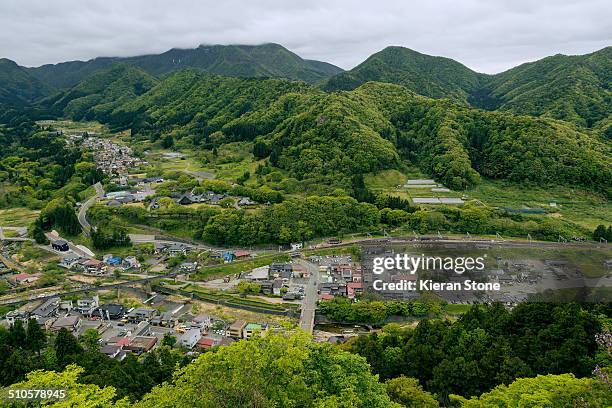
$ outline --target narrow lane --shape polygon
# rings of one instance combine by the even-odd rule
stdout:
[[[78,213],[78,220],[83,230],[83,233],[87,236],[89,236],[91,230],[91,226],[86,218],[86,214],[89,208],[96,202],[100,199],[104,197],[105,192],[101,184],[99,182],[94,185],[96,192],[96,194],[80,206]]]

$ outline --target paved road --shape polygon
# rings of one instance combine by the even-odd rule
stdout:
[[[307,286],[305,292],[302,304],[300,320],[300,328],[308,333],[312,333],[313,332],[316,309],[316,305],[318,297],[317,293],[319,280],[319,270],[318,266],[305,260],[300,259],[296,262],[309,269],[311,275]]]
[[[96,191],[96,195],[92,197],[82,204],[78,212],[78,220],[82,228],[85,235],[89,236],[91,230],[91,226],[86,218],[86,214],[89,208],[96,202],[100,199],[104,197],[105,192],[101,184],[99,182],[94,185]]]

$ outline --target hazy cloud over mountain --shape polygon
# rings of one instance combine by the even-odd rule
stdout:
[[[318,0],[291,2],[283,0],[243,1],[227,0],[223,1],[95,0],[3,0],[0,4],[0,57],[10,58],[23,65],[33,66],[75,59],[87,59],[98,56],[128,56],[162,52],[174,47],[192,48],[200,44],[257,44],[265,42],[278,42],[303,57],[330,62],[347,69],[388,45],[401,45],[424,53],[451,57],[478,71],[493,73],[527,61],[558,53],[573,54],[587,53],[612,44],[612,9],[609,0],[570,1],[566,0],[436,0],[428,1],[382,0],[378,1]]]

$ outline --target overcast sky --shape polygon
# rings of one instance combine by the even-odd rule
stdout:
[[[305,58],[327,61],[346,69],[352,68],[373,53],[389,45],[405,46],[424,53],[445,56],[458,60],[476,71],[494,73],[522,63],[558,53],[579,54],[591,52],[612,44],[612,2],[608,0],[371,0],[245,0],[188,1],[126,0],[0,0],[0,57],[10,58],[22,65],[31,66],[77,59],[85,60],[98,56],[129,56],[163,52],[171,48],[193,48],[200,44],[257,44],[271,41],[281,44]]]

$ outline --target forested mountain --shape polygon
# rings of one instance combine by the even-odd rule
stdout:
[[[43,101],[42,105],[47,106],[49,110],[57,115],[68,117],[78,120],[95,118],[102,121],[107,121],[110,113],[116,108],[145,93],[156,84],[158,80],[135,66],[123,63],[114,63],[110,68],[96,72],[84,81],[69,90],[61,92]]]
[[[352,90],[369,81],[384,82],[401,85],[418,94],[437,99],[449,98],[465,105],[491,110],[501,110],[523,115],[542,116],[567,121],[583,127],[595,128],[595,133],[607,138],[612,138],[612,47],[608,47],[590,54],[573,56],[557,55],[521,65],[496,75],[480,74],[451,59],[426,55],[407,48],[392,46],[374,54],[356,67],[346,72],[335,66],[324,62],[303,59],[278,44],[253,45],[203,45],[193,49],[172,49],[162,54],[115,58],[102,57],[86,61],[73,61],[33,68],[23,68],[7,60],[0,60],[0,103],[22,104],[77,85],[94,74],[110,68],[117,62],[123,62],[140,68],[148,74],[162,78],[176,71],[192,68],[209,73],[234,77],[267,77],[300,80],[313,84],[320,84],[325,91]]]
[[[491,77],[485,87],[489,99],[495,100],[500,109],[510,111],[515,113],[549,117],[572,122],[582,126],[591,127],[597,122],[612,115],[612,46],[590,54],[574,56],[558,55],[545,58],[538,61],[521,65]]]
[[[611,194],[612,170],[609,165],[612,147],[606,138],[610,131],[610,48],[585,56],[569,57],[557,56],[521,66],[496,76],[480,75],[449,59],[428,56],[398,47],[390,47],[373,56],[354,70],[335,77],[326,84],[354,90],[328,93],[304,82],[277,78],[255,78],[259,75],[287,75],[302,76],[304,64],[330,73],[333,67],[300,59],[277,44],[259,46],[200,47],[196,50],[174,50],[160,56],[135,57],[96,72],[77,85],[44,100],[42,105],[50,116],[100,120],[115,129],[131,129],[134,137],[155,141],[163,138],[186,147],[210,149],[235,141],[254,141],[254,156],[266,160],[267,165],[285,170],[293,179],[339,187],[350,191],[355,184],[355,176],[390,168],[400,168],[403,162],[418,165],[424,171],[450,187],[460,189],[476,185],[481,177],[550,184],[576,185]],[[188,65],[196,65],[209,71],[229,73],[223,77],[198,69],[177,70],[159,79],[145,71],[159,74]],[[26,81],[28,73],[13,64],[11,77]],[[469,102],[475,105],[500,108],[494,112],[471,108]],[[44,88],[34,85],[27,97],[32,98]],[[364,83],[372,79],[400,84]]]
[[[324,62],[305,60],[278,44],[252,45],[202,45],[194,49],[173,49],[160,54],[121,58],[97,58],[85,62],[75,61],[27,69],[33,76],[56,88],[66,88],[74,86],[98,70],[107,68],[116,62],[125,62],[139,67],[150,74],[160,76],[182,69],[193,68],[220,75],[242,77],[275,77],[301,80],[313,83],[343,71],[339,68]]]
[[[350,187],[353,176],[400,166],[401,160],[418,165],[426,172],[451,187],[462,189],[477,184],[481,176],[497,179],[578,185],[606,192],[612,184],[612,171],[608,164],[611,152],[610,144],[563,122],[506,113],[477,110],[446,99],[439,100],[422,97],[398,85],[369,83],[349,92],[325,93],[303,83],[272,79],[246,79],[221,77],[188,70],[173,74],[142,95],[128,98],[124,104],[96,106],[89,110],[92,118],[108,122],[113,128],[131,128],[133,136],[154,140],[169,136],[184,145],[209,148],[236,141],[255,140],[254,156],[267,159],[270,165],[286,170],[292,178]]]
[[[0,107],[4,106],[21,107],[29,105],[34,101],[48,94],[50,90],[46,85],[32,75],[25,69],[21,67],[11,60],[0,58]]]
[[[355,68],[331,77],[324,85],[324,90],[351,90],[368,81],[386,82],[402,85],[417,93],[434,98],[448,98],[490,110],[504,110],[519,114],[550,117],[574,123],[581,126],[592,127],[599,123],[602,132],[612,138],[612,84],[612,46],[590,54],[573,56],[557,55],[521,65],[496,75],[479,74],[451,59],[425,55],[403,47],[389,47],[371,56]]]
[[[372,55],[357,67],[330,78],[324,86],[326,91],[341,90],[351,90],[368,81],[387,82],[402,85],[416,93],[434,98],[449,98],[465,102],[470,94],[478,90],[486,76],[473,71],[452,59],[425,55],[404,47],[392,46]]]

